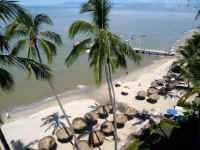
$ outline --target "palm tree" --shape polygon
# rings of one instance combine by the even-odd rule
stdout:
[[[109,0],[89,0],[88,2],[83,4],[81,8],[81,13],[87,13],[87,12],[91,13],[92,19],[92,24],[88,22],[79,20],[74,22],[70,27],[69,32],[69,38],[73,39],[80,33],[84,33],[91,37],[89,37],[81,42],[74,46],[71,52],[67,57],[65,63],[69,68],[73,64],[80,55],[84,53],[90,47],[90,51],[88,57],[90,63],[90,67],[94,69],[95,84],[100,85],[102,80],[102,73],[105,72],[106,78],[107,83],[109,92],[110,102],[113,108],[113,117],[115,129],[114,133],[115,143],[115,150],[117,150],[117,144],[118,138],[117,133],[116,112],[116,108],[115,95],[114,88],[112,82],[112,73],[118,68],[127,68],[127,63],[126,59],[127,57],[136,62],[139,62],[140,58],[131,47],[127,43],[122,40],[115,34],[109,31],[109,13],[111,9],[111,4]]]
[[[31,69],[32,69],[37,79],[50,79],[51,75],[51,73],[50,69],[46,66],[36,62],[30,59],[23,58],[14,56],[14,55],[5,54],[4,51],[5,50],[9,50],[9,43],[7,37],[1,33],[0,34],[0,88],[5,91],[6,90],[7,91],[12,89],[14,85],[14,80],[11,74],[5,69],[5,65],[6,67],[12,65],[16,66],[24,70]],[[15,17],[16,17],[19,12],[23,12],[23,10],[20,6],[16,4],[16,1],[11,1],[1,0],[0,3],[0,21],[2,21],[4,23]],[[0,127],[0,139],[3,145],[5,150],[10,150],[10,148],[2,131]],[[0,27],[1,29],[1,25]]]
[[[16,20],[7,27],[6,34],[9,39],[18,37],[17,41],[16,42],[13,47],[11,55],[18,55],[21,50],[26,49],[27,46],[28,48],[27,57],[30,58],[38,60],[42,65],[42,58],[40,52],[40,50],[42,50],[47,58],[49,64],[52,63],[53,58],[56,56],[57,48],[57,46],[61,46],[62,45],[62,41],[60,35],[54,32],[50,31],[41,31],[41,25],[45,24],[50,25],[54,24],[53,23],[52,21],[47,15],[43,14],[39,14],[33,17],[30,13],[26,13],[22,12],[16,19]],[[63,113],[68,124],[73,134],[75,142],[75,144],[79,150],[77,139],[75,135],[75,133],[69,120],[68,116],[65,111],[58,96],[57,95],[56,91],[51,81],[52,80],[48,80],[49,85],[59,105],[61,110]],[[31,73],[31,68],[30,70],[30,75]]]

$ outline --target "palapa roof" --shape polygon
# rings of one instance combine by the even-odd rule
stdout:
[[[87,125],[86,121],[84,119],[80,117],[76,118],[72,121],[72,127],[77,130],[79,130],[84,129]]]
[[[147,94],[143,89],[142,91],[138,91],[137,94],[137,96],[142,97],[146,97],[147,95]]]
[[[157,94],[153,94],[149,96],[149,99],[155,100],[159,100],[160,96]]]
[[[89,143],[93,145],[94,146],[98,146],[102,144],[103,144],[105,138],[104,134],[100,131],[94,131],[90,133],[89,138]]]
[[[89,146],[88,141],[84,140],[82,140],[78,142],[79,144],[79,146],[80,150],[91,150],[93,149]],[[78,150],[77,149],[74,145],[73,148],[74,150]]]
[[[164,85],[165,84],[165,80],[164,79],[160,79],[156,81],[158,85]]]
[[[116,116],[116,120],[118,124],[123,124],[127,122],[128,120],[128,118],[123,114],[117,114]]]
[[[85,114],[84,118],[87,120],[92,121],[97,121],[99,118],[97,113],[95,112],[87,112],[89,113]]]
[[[70,129],[67,127],[66,128],[62,128],[58,130],[57,129],[56,135],[59,140],[66,140],[71,137],[72,137],[72,133]]]
[[[131,116],[137,114],[137,113],[136,109],[132,108],[133,107],[128,107],[125,112],[126,115]]]
[[[98,107],[97,110],[98,113],[104,115],[108,114],[107,113],[104,106],[102,105]]]
[[[56,145],[56,141],[54,137],[50,136],[45,136],[47,137],[43,137],[39,142],[39,145],[38,146],[39,150],[49,150],[54,149],[52,148]]]
[[[155,81],[151,83],[151,87],[155,87],[155,88],[159,86],[157,82]]]
[[[112,105],[110,104],[106,104],[104,107],[106,112],[109,113],[113,112],[112,111]]]
[[[106,121],[102,123],[101,127],[101,131],[104,133],[109,134],[114,132],[114,126],[112,122],[110,121]]]
[[[154,94],[158,92],[158,90],[154,88],[150,88],[147,90],[148,94]]]

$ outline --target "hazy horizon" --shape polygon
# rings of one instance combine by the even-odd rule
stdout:
[[[156,5],[171,6],[182,5],[180,6],[186,5],[188,4],[188,0],[125,0],[127,1],[121,0],[109,0],[114,4],[118,5],[120,4],[124,5],[139,4],[151,4]],[[19,4],[26,6],[50,6],[54,5],[58,6],[69,5],[75,5],[79,6],[81,3],[86,2],[88,1],[86,0],[58,0],[60,1],[52,0],[48,0],[48,5],[45,1],[37,0],[28,0],[30,1],[24,0],[18,0]],[[190,5],[199,7],[200,6],[198,1],[190,1]]]

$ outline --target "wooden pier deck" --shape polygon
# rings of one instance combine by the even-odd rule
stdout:
[[[146,49],[142,48],[132,48],[137,52],[135,53],[142,54],[150,55],[163,56],[173,56],[176,54],[174,52],[166,51],[167,50],[152,49],[148,49],[144,48]],[[91,46],[89,46],[87,51],[85,52],[89,53],[90,51]],[[76,46],[79,42],[75,43],[74,42],[73,46]]]
[[[165,50],[151,49],[137,48],[132,48],[137,52],[135,53],[144,54],[151,55],[166,56],[172,56],[175,54],[173,52],[165,51]]]

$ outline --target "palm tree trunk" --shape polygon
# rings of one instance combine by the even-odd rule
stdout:
[[[66,113],[58,96],[56,92],[55,88],[52,83],[51,80],[48,80],[48,83],[55,97],[62,112],[63,113],[66,120],[68,124],[74,138],[75,145],[77,148],[77,150],[80,150],[78,143],[78,141],[72,126],[72,124],[71,124],[67,114]],[[40,55],[39,50],[36,43],[35,44],[36,51],[39,59],[40,64],[41,63],[42,65],[42,60]]]
[[[109,80],[111,88],[112,94],[113,98],[112,96],[113,100],[112,99],[113,103],[113,115],[115,131],[116,141],[117,139],[116,143],[117,145],[118,137],[117,132],[117,128],[116,113],[116,104],[115,93],[114,88],[112,82],[112,75],[111,68],[110,64],[108,64],[109,76]],[[117,150],[117,148],[115,149]]]
[[[9,146],[3,133],[0,127],[0,139],[3,145],[5,150],[11,150]]]
[[[115,102],[113,101],[113,97],[114,93],[113,94],[110,80],[109,69],[108,64],[106,64],[105,67],[106,78],[108,86],[110,101],[110,102],[112,106],[113,110],[113,114],[114,126],[114,134],[115,146],[115,150],[119,149],[117,147],[118,140],[117,131],[117,129],[116,117],[116,113]]]

